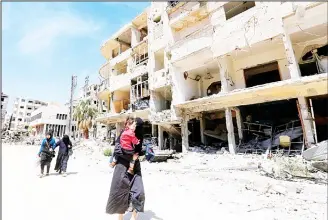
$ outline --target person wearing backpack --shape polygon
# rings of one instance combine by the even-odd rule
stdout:
[[[44,167],[47,166],[47,171],[46,175],[49,175],[50,167],[51,162],[53,157],[55,157],[55,154],[54,149],[56,144],[55,140],[52,136],[52,133],[50,132],[49,131],[46,135],[46,137],[42,142],[38,155],[40,158],[41,171],[40,178],[44,177]]]

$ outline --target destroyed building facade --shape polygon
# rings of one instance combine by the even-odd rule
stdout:
[[[21,97],[15,99],[13,109],[13,113],[10,124],[10,130],[16,131],[21,130],[27,131],[29,126],[29,120],[31,117],[32,112],[38,109],[43,106],[47,106],[49,104],[48,103],[41,101],[33,99],[25,98]]]
[[[104,79],[97,96],[106,103],[107,111],[96,120],[106,124],[115,124],[118,133],[128,115],[140,117],[148,122],[147,130],[150,136],[157,136],[159,147],[185,151],[191,146],[199,145],[221,147],[225,147],[232,153],[256,148],[263,151],[273,148],[278,148],[285,136],[289,137],[290,147],[297,149],[305,143],[305,146],[327,139],[327,63],[327,2],[184,2],[172,1],[168,2],[152,2],[151,6],[116,33],[102,45],[101,52],[107,61],[100,69],[99,74]]]
[[[8,106],[9,96],[3,93],[1,93],[1,117],[2,129],[4,129],[5,123],[6,125],[5,121],[7,114],[7,110]]]

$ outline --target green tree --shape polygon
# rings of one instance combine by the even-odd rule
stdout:
[[[74,119],[77,121],[79,130],[82,131],[84,138],[87,139],[89,138],[89,130],[92,126],[92,120],[97,116],[98,112],[98,110],[90,105],[90,101],[88,100],[81,100],[78,104],[74,110],[73,115]]]

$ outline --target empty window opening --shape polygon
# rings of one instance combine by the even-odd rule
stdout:
[[[214,95],[214,94],[218,94],[221,90],[221,82],[219,81],[217,82],[213,82],[207,89],[207,96]]]
[[[172,92],[170,87],[165,87],[160,89],[159,89],[154,92],[154,96],[156,96],[152,98],[154,98],[156,112],[160,112],[165,110],[169,110],[171,109],[172,97]]]
[[[318,142],[320,142],[326,140],[327,140],[328,134],[328,97],[326,94],[325,96],[313,97],[311,98],[314,115],[315,122],[316,128],[317,138]]]
[[[228,20],[250,9],[256,6],[254,1],[244,1],[242,2],[231,2],[224,4],[224,8],[226,19],[227,20]]]
[[[295,152],[300,153],[303,143],[303,131],[298,112],[296,99],[292,99],[287,101],[280,101],[263,103],[240,107],[243,124],[243,139],[240,148],[240,152],[247,153],[264,153],[270,146],[273,151],[279,149],[281,150],[286,148],[281,148],[279,137],[283,135],[285,136],[289,136],[291,140],[291,152]]]
[[[117,46],[116,48],[112,50],[112,57],[114,58],[124,52],[131,48],[131,38],[132,34],[131,29],[129,29],[116,38],[115,41],[117,42]]]
[[[154,53],[155,55],[155,66],[154,71],[156,71],[164,69],[164,49],[163,49],[161,50],[160,50]]]
[[[328,71],[328,65],[327,67],[328,61],[328,45],[325,45],[325,46],[318,48],[314,50],[310,51],[303,56],[301,61],[299,64],[300,69],[301,73],[301,76],[308,76],[326,72]]]
[[[125,60],[115,65],[113,71],[114,75],[118,75],[127,73],[127,69],[128,65],[127,60]]]
[[[118,90],[118,91],[113,92],[111,98],[112,96],[112,110],[116,113],[120,113],[125,111],[129,109],[130,99],[130,93],[127,87],[127,91]]]
[[[144,75],[137,77],[131,80],[131,103],[133,103],[135,109],[141,109],[148,108],[149,106],[149,102],[150,94],[148,80],[148,74],[144,74]]]
[[[279,81],[281,80],[278,66],[278,62],[274,62],[272,63],[266,64],[247,69],[244,69],[244,74],[246,86],[247,88],[251,87],[265,84]]]

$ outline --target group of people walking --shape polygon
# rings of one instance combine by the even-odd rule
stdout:
[[[46,133],[46,138],[42,141],[40,149],[38,155],[40,157],[40,161],[41,171],[40,178],[44,177],[46,175],[48,176],[50,171],[50,167],[52,160],[55,156],[55,150],[58,146],[59,148],[58,154],[57,157],[55,167],[55,171],[60,173],[61,175],[63,172],[63,176],[66,176],[67,164],[70,154],[71,156],[72,150],[72,144],[70,140],[68,135],[64,135],[62,139],[57,142],[55,140],[53,137],[53,133],[51,132]],[[44,173],[44,169],[46,165],[47,169],[47,171],[45,175]]]
[[[132,212],[131,220],[136,220],[138,212],[144,212],[145,196],[144,188],[141,171],[141,165],[138,157],[146,154],[142,147],[144,131],[143,130],[143,120],[140,118],[134,118],[128,117],[125,124],[125,128],[120,133],[115,142],[115,149],[110,161],[110,165],[114,170],[108,199],[106,207],[106,214],[118,214],[118,219],[123,220],[123,216],[127,211]],[[46,175],[49,175],[50,163],[55,156],[54,151],[57,146],[59,146],[59,152],[56,161],[55,170],[66,175],[67,163],[70,154],[69,153],[73,145],[66,134],[57,144],[52,136],[52,132],[49,132],[43,141],[38,155],[41,157],[41,177],[44,177],[44,167],[47,166],[47,171]]]

